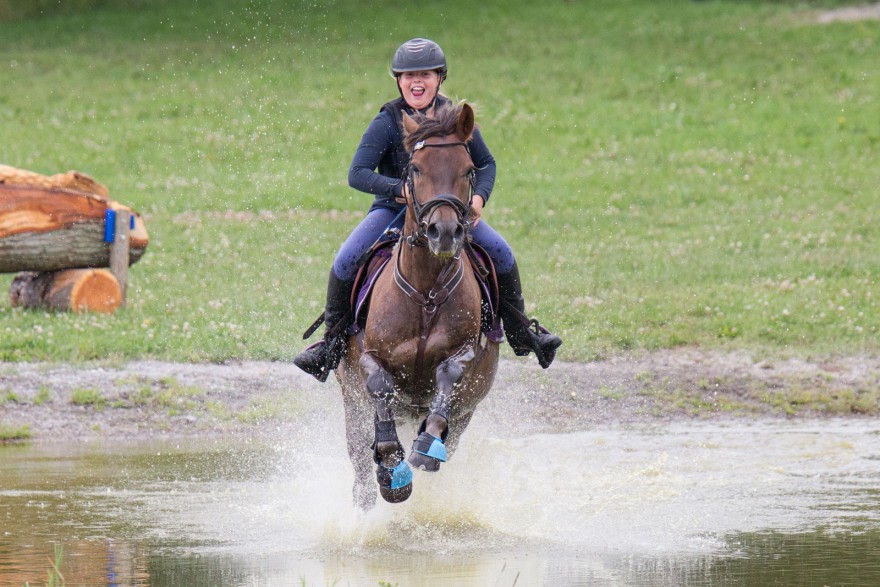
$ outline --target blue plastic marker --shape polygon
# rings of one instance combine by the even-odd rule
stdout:
[[[110,243],[115,240],[115,226],[116,212],[112,209],[107,209],[105,212],[105,219],[104,242]],[[129,224],[129,229],[134,231],[135,225],[135,215],[131,213]]]

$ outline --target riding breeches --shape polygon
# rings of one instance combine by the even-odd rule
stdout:
[[[386,229],[391,228],[402,229],[404,220],[403,215],[396,219],[397,212],[384,208],[373,208],[355,228],[341,246],[334,259],[333,270],[338,279],[353,280],[358,270],[357,264],[362,255],[370,248]],[[498,273],[504,274],[511,270],[515,262],[512,249],[500,234],[495,231],[485,220],[481,220],[476,227],[471,228],[470,232],[473,242],[485,249],[491,258]]]

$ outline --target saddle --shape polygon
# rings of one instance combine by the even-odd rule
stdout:
[[[481,312],[481,332],[490,340],[500,344],[504,339],[499,313],[499,287],[494,266],[488,253],[481,247],[471,242],[467,242],[464,248],[482,293]],[[365,325],[373,288],[379,276],[387,267],[392,257],[393,247],[398,243],[397,239],[382,241],[374,245],[363,257],[363,261],[355,279],[351,300],[352,320],[347,334],[353,335],[362,330]]]

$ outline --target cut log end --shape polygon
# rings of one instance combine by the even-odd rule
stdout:
[[[83,276],[73,280],[70,298],[70,309],[77,312],[82,311],[112,313],[121,305],[121,289],[117,279],[109,270],[85,270]]]
[[[59,311],[112,313],[120,306],[122,300],[121,289],[117,280],[111,272],[103,269],[69,269],[42,273],[32,272],[24,272],[17,275],[10,288],[10,300],[13,307]]]

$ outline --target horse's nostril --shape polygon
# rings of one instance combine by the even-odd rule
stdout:
[[[456,241],[460,240],[462,239],[464,235],[464,231],[463,227],[461,225],[457,226],[454,233],[454,237]]]
[[[426,233],[429,239],[435,240],[440,237],[440,232],[436,224],[431,224],[428,228]]]

